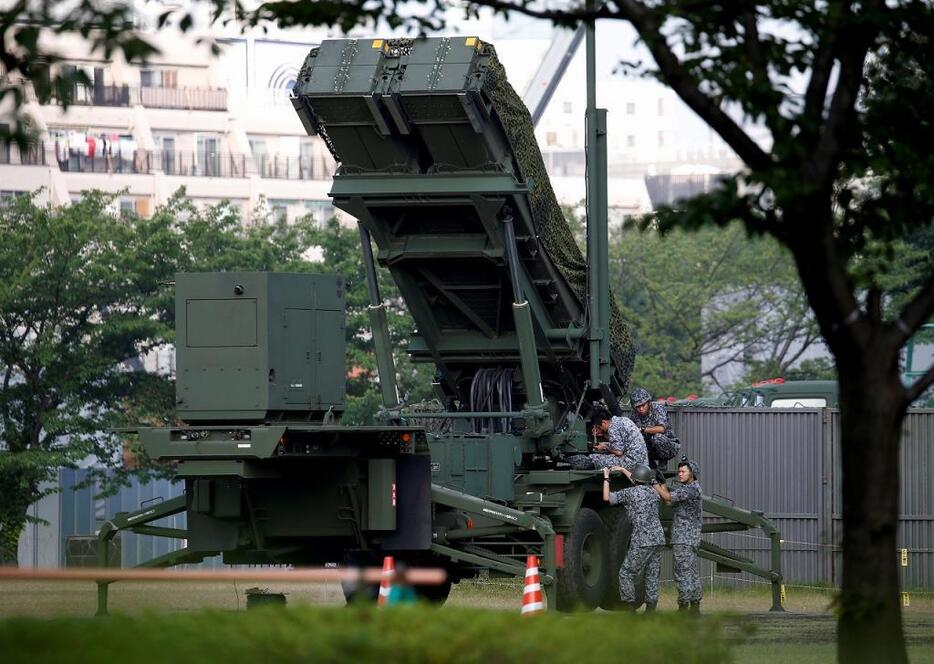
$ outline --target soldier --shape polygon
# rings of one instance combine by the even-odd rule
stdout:
[[[655,483],[655,473],[647,465],[639,464],[632,470],[619,466],[604,470],[603,499],[613,505],[623,504],[632,526],[628,551],[619,571],[619,583],[620,595],[624,608],[629,611],[635,611],[635,581],[644,570],[646,613],[654,612],[658,602],[660,569],[660,553],[665,541],[664,534],[659,517],[659,496],[649,485]],[[634,486],[610,493],[609,475],[611,471],[622,471]]]
[[[595,454],[586,455],[582,454],[569,456],[566,460],[574,469],[599,469],[617,465],[632,469],[638,464],[648,464],[648,456],[645,442],[634,423],[629,418],[612,416],[604,407],[596,407],[591,417],[592,435],[596,438],[607,438],[609,442],[599,442],[594,445]]]
[[[680,442],[672,430],[665,405],[659,402],[652,402],[652,395],[645,389],[640,387],[632,391],[630,398],[632,409],[631,419],[636,424],[646,443],[651,468],[656,468],[660,465],[664,468],[667,464],[668,460],[675,457],[680,449]]]
[[[688,611],[699,614],[702,589],[699,573],[697,553],[701,538],[702,517],[701,488],[698,481],[699,467],[695,462],[683,457],[678,466],[678,480],[680,485],[670,491],[665,484],[656,484],[654,488],[665,503],[672,506],[674,514],[670,538],[674,564],[674,576],[678,591],[678,603],[679,611]]]

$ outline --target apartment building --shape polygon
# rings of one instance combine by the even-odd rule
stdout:
[[[43,188],[43,195],[56,204],[67,204],[89,188],[119,193],[119,206],[147,216],[183,185],[190,200],[207,205],[229,199],[247,215],[262,205],[269,212],[291,220],[309,213],[322,221],[334,213],[327,194],[336,165],[320,138],[306,135],[287,98],[303,59],[319,39],[285,40],[238,35],[210,35],[221,48],[220,56],[213,56],[207,44],[198,44],[198,36],[170,32],[149,35],[162,52],[145,65],[129,65],[116,56],[109,60],[90,52],[81,39],[57,39],[54,46],[68,57],[66,66],[83,70],[92,84],[76,88],[73,105],[66,110],[56,103],[41,104],[32,96],[26,106],[26,114],[40,134],[40,145],[23,152],[13,146],[0,148],[0,197]]]

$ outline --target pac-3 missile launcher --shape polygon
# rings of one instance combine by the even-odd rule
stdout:
[[[187,538],[187,547],[149,563],[166,566],[221,553],[227,563],[374,564],[390,553],[413,564],[441,565],[449,571],[449,584],[421,592],[441,600],[454,582],[481,572],[522,577],[527,554],[540,554],[549,608],[618,607],[617,571],[628,546],[629,526],[624,511],[601,503],[602,475],[561,465],[561,454],[587,453],[586,419],[595,398],[616,409],[632,373],[632,345],[607,284],[605,112],[595,108],[593,79],[588,79],[588,257],[585,261],[550,187],[525,107],[512,89],[492,46],[472,37],[387,40],[328,40],[308,55],[293,93],[293,104],[305,128],[323,139],[340,165],[330,193],[335,205],[358,220],[371,304],[369,310],[383,400],[382,426],[354,427],[341,424],[344,376],[343,285],[337,276],[234,274],[178,275],[178,427],[139,430],[149,456],[174,463],[187,488],[183,497],[113,519],[100,533],[103,541],[122,529]],[[438,427],[423,427],[426,415],[400,403],[375,262],[388,267],[419,329],[406,350],[415,360],[434,363],[441,409],[429,414]],[[769,570],[726,550],[704,543],[700,553],[726,570],[751,572],[772,581],[777,605],[780,567],[777,530],[762,515],[707,499],[708,532],[762,527],[773,541]],[[181,533],[144,524],[184,510],[189,526]],[[100,602],[105,607],[107,583],[100,583]]]

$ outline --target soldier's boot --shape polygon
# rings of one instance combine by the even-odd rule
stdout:
[[[690,605],[689,603],[683,602],[679,602],[678,605],[678,611],[681,612],[685,612],[689,611]]]
[[[652,613],[656,613],[657,603],[653,602],[646,602],[645,607],[645,611],[643,612],[647,614]]]
[[[625,613],[635,613],[636,609],[636,606],[634,602],[626,601],[621,601],[621,611]]]
[[[700,600],[690,602],[689,613],[696,615],[700,615]]]

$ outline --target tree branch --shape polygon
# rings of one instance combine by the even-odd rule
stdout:
[[[549,19],[561,25],[600,18],[623,19],[631,23],[651,52],[666,84],[725,141],[742,160],[753,170],[765,170],[771,165],[771,159],[728,114],[723,111],[715,101],[703,93],[692,79],[661,33],[661,23],[656,12],[637,0],[618,0],[615,4],[619,8],[618,12],[611,11],[606,3],[595,11],[582,10],[572,11],[530,9],[523,0],[512,2],[505,0],[474,0],[474,4],[489,7],[499,11],[516,12],[534,17]]]
[[[905,305],[892,325],[889,335],[888,342],[899,348],[913,335],[922,324],[934,314],[934,277],[926,283],[910,302]]]
[[[882,316],[881,305],[882,296],[881,291],[878,287],[873,287],[868,290],[866,300],[866,308],[868,317],[875,323],[879,322]]]
[[[718,134],[752,170],[765,170],[770,166],[771,160],[768,154],[759,147],[739,125],[722,110],[716,102],[701,91],[672,50],[661,32],[661,24],[656,13],[637,0],[618,0],[621,15],[631,22],[651,52],[665,81],[686,104]]]
[[[836,3],[831,3],[828,7],[828,29],[824,31],[816,52],[811,69],[811,76],[805,93],[803,115],[807,125],[815,128],[819,126],[823,113],[827,91],[833,69],[835,48],[837,43],[837,31],[836,26],[839,16],[838,12],[842,10]]]
[[[851,128],[856,110],[855,106],[864,77],[864,64],[869,50],[879,33],[881,20],[859,22],[858,27],[843,33],[843,46],[838,78],[827,119],[822,130],[812,159],[805,163],[804,175],[816,184],[819,189],[828,187],[837,175],[837,164],[841,156],[845,135]],[[884,11],[884,0],[876,0],[864,6],[863,13]]]
[[[934,363],[932,366],[910,386],[905,391],[906,405],[909,405],[923,394],[934,382]]]
[[[763,85],[767,86],[771,85],[768,75],[767,64],[763,55],[761,38],[758,31],[756,7],[753,5],[743,12],[744,40],[744,44],[752,66],[753,72],[758,82]]]

